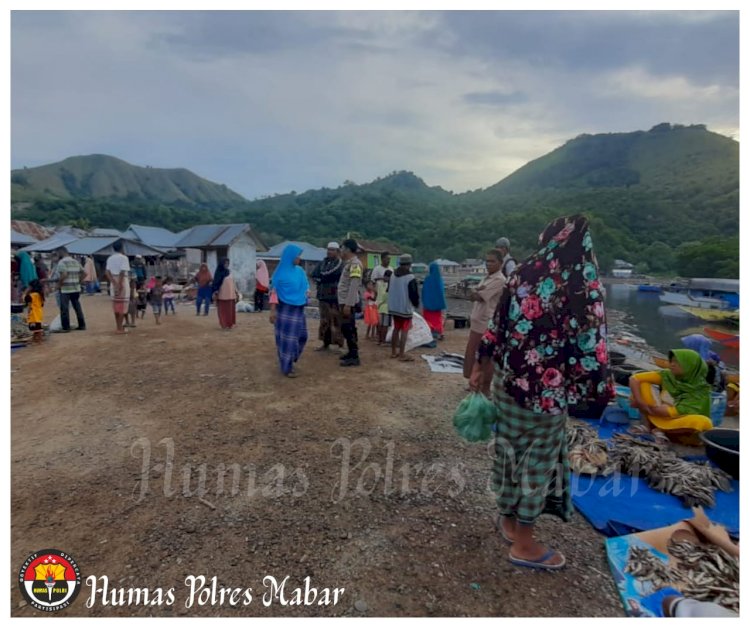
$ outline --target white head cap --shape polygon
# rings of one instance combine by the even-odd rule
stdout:
[[[339,244],[336,242],[329,242],[327,246],[327,249],[331,250],[329,249],[339,250],[340,248]]]

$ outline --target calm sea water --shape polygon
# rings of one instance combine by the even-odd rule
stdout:
[[[607,307],[618,310],[626,315],[625,321],[633,327],[633,333],[641,337],[652,347],[665,355],[671,349],[682,347],[681,337],[695,333],[702,333],[705,325],[737,332],[732,328],[725,328],[715,324],[705,322],[693,317],[674,306],[662,306],[658,294],[637,291],[636,287],[623,284],[607,285]],[[725,347],[717,342],[713,342],[713,350],[717,352],[728,366],[734,368],[739,368],[739,350]],[[456,314],[468,314],[471,309],[471,303],[467,301],[448,299],[449,312]]]

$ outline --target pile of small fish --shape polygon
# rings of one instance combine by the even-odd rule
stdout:
[[[618,471],[627,475],[644,477],[652,489],[679,497],[686,506],[715,506],[715,489],[731,493],[730,475],[706,462],[692,462],[684,460],[668,447],[620,433],[614,434],[610,448],[605,440],[599,438],[596,428],[582,422],[568,420],[567,429],[568,457],[571,469],[575,473],[608,476]]]
[[[675,542],[673,539],[668,545],[669,553],[677,559],[679,564],[675,571],[682,585],[680,587],[683,593],[687,597],[702,601],[712,601],[739,613],[739,560],[717,546],[707,546],[686,541]]]
[[[631,547],[629,551],[628,562],[624,570],[627,573],[632,575],[638,579],[652,583],[654,590],[657,590],[672,585],[674,575],[668,564],[664,562],[657,556],[647,548],[639,547]]]
[[[634,438],[624,434],[615,434],[613,440],[615,447],[609,452],[610,458],[621,472],[634,476],[643,476],[654,490],[673,495],[680,498],[686,506],[715,506],[715,489],[726,492],[731,492],[730,476],[720,469],[713,467],[706,462],[700,463],[686,461],[679,457],[670,448]]]
[[[599,438],[596,430],[587,424],[576,421],[569,421],[567,425],[568,457],[570,465],[572,471],[582,474],[603,475],[609,475],[615,470],[610,463],[606,441]]]
[[[686,541],[669,541],[669,551],[678,563],[669,566],[647,548],[631,547],[625,572],[643,581],[652,582],[654,591],[671,585],[680,590],[686,597],[702,601],[713,601],[735,612],[739,612],[739,560],[717,546],[707,546]]]

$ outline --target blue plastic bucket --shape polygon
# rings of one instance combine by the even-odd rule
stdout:
[[[713,392],[711,394],[711,404],[710,417],[714,427],[718,427],[722,424],[724,415],[726,410],[727,402],[726,392],[719,393]]]
[[[630,406],[630,399],[631,391],[629,387],[620,385],[616,385],[616,400],[619,407],[628,414],[630,420],[636,420],[640,418],[640,413],[638,409]]]
[[[602,420],[615,424],[628,424],[630,420],[629,413],[618,406],[609,405],[602,414]]]

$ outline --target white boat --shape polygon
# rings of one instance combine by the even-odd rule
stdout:
[[[664,292],[659,297],[664,304],[695,308],[719,310],[731,310],[739,308],[739,281],[730,279],[690,279],[685,287],[676,287],[670,290],[665,288]]]

